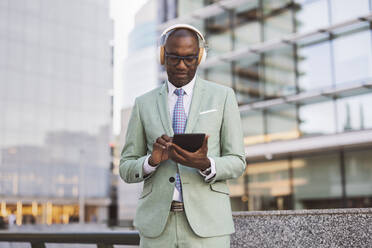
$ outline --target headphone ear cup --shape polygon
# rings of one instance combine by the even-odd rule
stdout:
[[[165,61],[164,54],[164,46],[160,46],[159,49],[159,56],[160,64],[163,65],[164,65]]]
[[[198,59],[198,66],[200,64],[203,58],[204,52],[204,48],[202,47],[199,48]]]
[[[207,54],[206,49],[202,47],[201,47],[199,51],[198,64],[199,65],[203,63],[204,63],[205,59],[206,61]]]

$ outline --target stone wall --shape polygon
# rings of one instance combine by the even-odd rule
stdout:
[[[234,218],[236,233],[231,236],[231,248],[256,247],[304,247],[308,248],[312,247],[316,248],[329,247],[372,247],[372,207],[365,209],[339,209],[317,210],[274,211],[234,212]]]

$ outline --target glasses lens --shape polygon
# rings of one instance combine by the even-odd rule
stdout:
[[[197,56],[180,56],[167,54],[165,55],[167,59],[167,63],[173,66],[177,66],[180,62],[181,58],[187,66],[191,66],[195,64],[197,59]]]
[[[167,55],[169,56],[167,56],[168,62],[169,64],[173,65],[177,65],[179,62],[180,60],[181,59],[176,56]]]
[[[196,57],[192,56],[193,57],[185,57],[184,60],[185,64],[189,66],[194,64],[196,61]]]

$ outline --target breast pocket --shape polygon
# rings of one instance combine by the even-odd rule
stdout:
[[[196,132],[200,132],[205,133],[211,135],[218,133],[219,133],[221,124],[221,116],[220,112],[218,110],[214,111],[204,111],[199,114],[198,120],[194,131]]]

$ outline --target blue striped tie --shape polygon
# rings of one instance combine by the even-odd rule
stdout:
[[[183,99],[184,91],[181,87],[181,89],[177,89],[173,92],[178,96],[174,109],[173,116],[173,124],[172,122],[173,129],[175,134],[180,134],[184,133],[185,128],[187,119],[183,103]],[[177,173],[176,176],[176,183],[175,185],[178,191],[182,194],[181,180],[180,179],[179,173]]]

